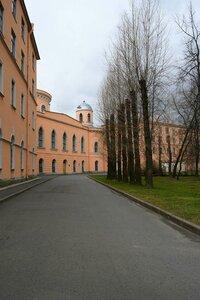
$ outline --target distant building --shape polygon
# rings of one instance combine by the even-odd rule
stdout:
[[[93,172],[106,172],[107,168],[106,155],[105,147],[103,142],[101,128],[95,128],[93,125],[93,111],[90,105],[84,101],[77,107],[76,114],[77,120],[63,113],[59,113],[50,111],[51,95],[44,91],[38,89],[37,94],[37,101],[38,105],[37,110],[37,136],[38,140],[37,151],[37,156],[38,168],[39,173],[46,173],[67,174]]]

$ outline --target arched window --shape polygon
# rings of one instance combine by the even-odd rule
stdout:
[[[75,174],[76,170],[76,160],[74,160],[73,163],[73,171]]]
[[[2,131],[0,127],[0,169],[2,169]]]
[[[85,161],[82,161],[82,173],[86,172],[85,171]]]
[[[15,166],[15,144],[14,146],[15,142],[15,137],[13,136],[11,137],[10,152],[10,166],[11,170],[14,170]]]
[[[44,160],[41,158],[39,161],[39,173],[43,173],[44,164]]]
[[[41,107],[41,112],[45,112],[46,110],[46,106],[43,104]]]
[[[52,161],[52,173],[56,173],[56,160],[54,158]]]
[[[24,143],[22,140],[20,150],[20,169],[23,170],[24,170]]]
[[[73,135],[72,142],[72,151],[75,152],[76,150],[76,137],[77,136]]]
[[[94,152],[97,153],[98,151],[98,142],[95,142],[94,145]]]
[[[88,113],[87,118],[87,122],[90,123],[91,121],[91,115],[92,114]]]
[[[67,151],[67,136],[65,132],[64,131],[63,138],[63,151]]]
[[[81,151],[82,153],[85,152],[85,140],[83,136],[81,139]]]
[[[79,116],[79,121],[82,122],[83,122],[83,116],[81,112]]]
[[[98,172],[98,161],[95,161],[95,171]]]
[[[38,147],[42,148],[44,144],[44,131],[42,127],[40,127],[38,131]]]
[[[63,163],[63,174],[66,175],[67,174],[67,170],[68,164],[67,160],[64,160]]]
[[[51,148],[54,149],[56,148],[56,134],[54,129],[51,134]]]

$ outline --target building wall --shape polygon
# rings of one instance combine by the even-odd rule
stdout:
[[[3,87],[0,96],[0,118],[1,140],[2,162],[0,168],[0,179],[18,178],[31,175],[36,173],[33,169],[30,163],[32,160],[32,150],[36,151],[36,132],[32,125],[32,115],[36,116],[36,102],[35,97],[37,77],[36,76],[36,62],[39,56],[33,33],[31,24],[23,1],[16,1],[16,15],[14,16],[12,12],[12,0],[0,0],[3,10],[3,30],[0,34],[0,62],[3,66]],[[13,153],[14,164],[11,169],[11,137],[14,136],[14,155]],[[11,53],[12,49],[11,44],[11,32],[15,33],[15,52]],[[15,93],[14,101],[12,101],[12,81],[15,82]],[[24,38],[22,38],[21,29],[22,31],[22,19],[24,24]],[[21,100],[22,94],[24,99],[23,112],[21,105]],[[21,63],[22,51],[24,55],[24,60],[23,64]],[[32,81],[34,81],[34,91],[32,91]],[[34,65],[32,60],[34,55]]]
[[[106,172],[107,166],[105,161],[106,159],[106,154],[101,137],[101,131],[97,128],[92,128],[82,125],[82,123],[64,114],[62,114],[47,111],[45,112],[37,112],[37,134],[40,128],[43,128],[44,138],[43,148],[38,146],[37,153],[37,157],[38,173],[39,171],[39,162],[43,159],[43,173],[52,173],[52,160],[56,161],[56,174],[65,174],[89,172]],[[51,139],[52,131],[54,130],[56,134],[56,142],[55,149],[52,149]],[[67,149],[63,151],[63,135],[65,132],[67,136]],[[76,149],[73,149],[73,136],[76,136]],[[98,141],[98,151],[95,153],[94,143]],[[81,146],[81,141],[84,137],[84,147]],[[76,161],[76,170],[74,170],[74,161]],[[98,163],[98,170],[96,162],[96,170],[95,167],[96,160]],[[38,107],[42,105],[40,96],[40,104]],[[84,161],[84,171],[82,165]]]

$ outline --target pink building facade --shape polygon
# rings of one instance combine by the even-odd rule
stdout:
[[[93,111],[90,105],[84,101],[77,107],[76,114],[76,119],[62,113],[52,112],[50,109],[51,95],[44,91],[38,89],[37,94],[37,135],[37,157],[38,173],[53,174],[51,173],[60,174],[85,173],[92,172],[107,172],[106,150],[103,141],[101,128],[95,128],[93,125]]]

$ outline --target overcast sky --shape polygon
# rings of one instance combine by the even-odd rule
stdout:
[[[100,84],[105,74],[106,65],[104,55],[120,21],[120,17],[127,8],[130,0],[35,0],[25,0],[30,19],[35,24],[34,29],[36,39],[41,59],[38,63],[38,88],[45,90],[50,93],[53,97],[51,109],[59,112],[63,112],[74,117],[76,108],[83,100],[89,103],[95,111],[97,103],[97,96]],[[175,26],[173,19],[175,15],[181,13],[189,2],[185,0],[161,0],[161,7],[164,13],[169,20],[168,22],[171,27],[171,33]],[[193,5],[200,19],[200,0],[193,0]],[[178,35],[171,35],[174,48],[178,47],[179,40]]]

